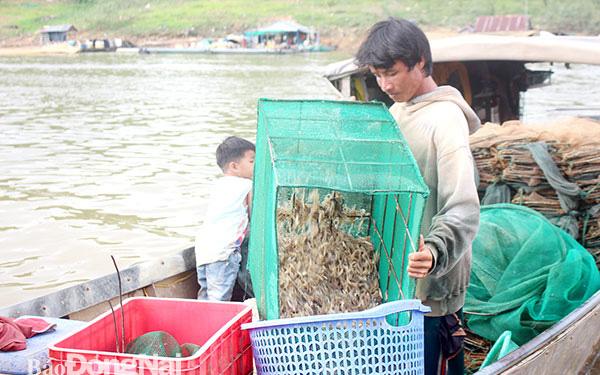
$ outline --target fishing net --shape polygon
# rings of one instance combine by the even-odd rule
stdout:
[[[526,207],[509,204],[482,205],[479,230],[473,244],[473,259],[470,285],[467,291],[466,303],[464,309],[468,327],[479,335],[495,342],[505,330],[512,331],[512,340],[520,346],[554,324],[590,298],[600,287],[600,274],[593,258],[584,248],[565,232],[551,223],[541,214]]]
[[[429,193],[411,153],[392,116],[382,103],[373,103],[313,100],[275,100],[261,99],[258,104],[258,125],[253,189],[254,195],[249,255],[249,267],[260,316],[264,319],[342,312],[358,311],[380,303],[414,296],[415,281],[405,274],[409,254],[417,248],[426,199]]]
[[[126,346],[126,353],[135,354],[140,354],[152,356],[171,357],[182,357],[182,351],[180,346],[176,339],[168,333],[163,331],[153,331],[140,336],[135,339]]]
[[[181,345],[181,353],[182,357],[188,357],[194,355],[197,351],[201,349],[201,346],[194,344],[188,343],[184,343],[186,344]]]

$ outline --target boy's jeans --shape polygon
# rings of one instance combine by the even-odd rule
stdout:
[[[240,265],[241,259],[240,251],[236,250],[229,256],[227,261],[220,261],[203,265],[197,267],[198,281],[200,288],[198,292],[198,299],[207,300],[226,301],[230,301]]]

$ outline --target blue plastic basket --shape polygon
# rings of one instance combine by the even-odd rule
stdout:
[[[410,299],[386,303],[371,309],[359,312],[274,320],[243,324],[241,328],[249,331],[257,373],[261,375],[323,374],[328,375],[371,374],[386,375],[408,374],[413,375],[424,374],[423,314],[431,310],[416,299]],[[391,325],[387,322],[396,320],[395,315],[402,312],[412,312],[412,317],[409,323],[398,327]]]

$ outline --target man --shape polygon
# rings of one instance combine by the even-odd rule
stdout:
[[[462,342],[465,333],[461,327],[462,313],[471,265],[471,244],[477,231],[479,222],[479,204],[474,175],[474,164],[470,150],[468,136],[480,127],[480,121],[474,112],[463,99],[459,91],[449,86],[438,87],[431,76],[432,62],[429,43],[424,33],[416,26],[406,20],[391,18],[373,25],[357,53],[356,61],[359,66],[367,66],[375,76],[379,87],[396,102],[390,109],[416,160],[424,180],[431,192],[425,209],[419,250],[409,256],[408,275],[418,279],[416,296],[433,310],[425,319],[425,374],[464,374]]]

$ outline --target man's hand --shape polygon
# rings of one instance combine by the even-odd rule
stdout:
[[[419,247],[418,251],[409,255],[409,261],[407,269],[409,276],[414,278],[421,279],[425,277],[433,265],[433,256],[431,250],[425,246],[424,239],[421,234],[420,239]]]

